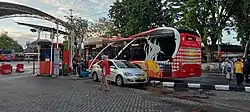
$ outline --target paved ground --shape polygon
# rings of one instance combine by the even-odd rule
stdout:
[[[250,107],[249,99],[250,95],[249,93],[224,92],[210,91],[202,91],[200,92],[196,91],[176,90],[170,90],[163,88],[141,87],[137,86],[119,87],[111,84],[111,91],[107,92],[98,90],[98,82],[94,82],[90,79],[78,80],[72,80],[65,78],[61,78],[57,79],[45,77],[33,77],[27,74],[15,76],[1,77],[0,84],[0,111],[3,112],[82,112],[129,112],[136,112],[140,111],[145,112],[208,112],[226,112],[241,111],[246,112],[250,111],[249,107]]]
[[[201,77],[189,78],[177,80],[172,80],[170,81],[181,82],[188,82],[192,83],[191,82],[195,83],[208,84],[223,85],[227,85],[228,83],[228,82],[225,77],[225,75],[222,75],[218,73],[203,73],[203,75]],[[235,74],[232,81],[233,86],[234,85],[236,85],[236,79]],[[245,83],[245,81],[244,79],[243,85],[245,85],[250,86],[250,84]]]

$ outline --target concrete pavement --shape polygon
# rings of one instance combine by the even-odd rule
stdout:
[[[214,111],[226,112],[241,109],[233,109],[226,106],[217,106],[212,103],[208,103],[201,100],[191,99],[187,99],[183,98],[175,92],[168,94],[164,94],[161,92],[157,91],[157,88],[147,87],[119,87],[114,85],[110,85],[111,91],[105,92],[97,89],[99,83],[91,80],[70,80],[58,79],[46,77],[33,77],[29,76],[25,77],[0,81],[0,97],[1,101],[0,106],[0,111],[3,112],[29,112],[73,112],[119,112],[117,111],[126,112],[136,112],[140,111],[145,112],[193,112],[201,112]]]

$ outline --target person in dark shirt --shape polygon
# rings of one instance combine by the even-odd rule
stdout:
[[[74,57],[73,62],[73,73],[75,74],[77,70],[76,71],[77,65],[77,61]]]
[[[248,58],[244,63],[244,72],[246,84],[247,82],[249,84],[250,81],[249,81],[250,67],[250,58]]]

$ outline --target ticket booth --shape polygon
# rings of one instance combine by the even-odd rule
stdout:
[[[49,41],[40,41],[39,40],[38,45],[40,45],[40,69],[39,67],[40,71],[40,75],[50,75],[50,62],[52,61],[53,63],[53,59],[51,60],[51,42]],[[51,64],[53,65],[55,64]]]
[[[56,43],[53,44],[53,49],[51,53],[51,42],[41,42],[41,40],[38,44],[40,45],[40,69],[39,67],[40,71],[40,75],[48,76],[54,74],[55,72],[55,68],[59,68],[60,69],[59,72],[61,72],[62,66],[62,50],[63,44],[61,44],[60,42],[58,50],[56,47]],[[57,57],[58,54],[60,56],[58,56],[59,58],[58,59],[54,57]],[[61,63],[58,65],[59,64],[55,64],[55,62],[57,63]],[[52,70],[52,71],[49,70],[52,68]],[[52,56],[52,58],[50,57]],[[51,68],[51,64],[52,66]],[[52,52],[52,55],[51,54]]]

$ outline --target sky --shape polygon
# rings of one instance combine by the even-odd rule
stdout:
[[[51,15],[66,21],[65,17],[63,16],[68,16],[69,14],[69,9],[73,9],[73,15],[75,16],[82,17],[91,21],[94,21],[102,17],[107,17],[108,11],[110,7],[110,5],[116,0],[0,0],[2,2],[8,2],[15,3],[28,6],[33,8],[38,9]],[[56,28],[55,27],[57,26],[53,23],[45,20],[33,19],[35,18],[14,17],[16,18],[0,19],[0,32],[3,31],[7,31],[9,35],[10,36],[24,47],[25,47],[25,43],[28,41],[33,41],[37,39],[37,33],[33,33],[30,31],[30,27],[17,25],[15,22],[19,22],[28,23],[45,26],[52,27]],[[226,32],[223,32],[223,42],[230,42],[233,44],[240,44],[232,37],[236,37],[236,33],[234,31],[230,36],[229,34],[228,36]],[[49,39],[49,33],[42,32],[41,37],[41,38],[45,39]],[[60,36],[59,41],[60,42],[64,41],[63,40],[62,36]],[[61,27],[60,25],[60,29],[64,29]]]
[[[65,21],[67,21],[64,16],[68,16],[69,14],[69,9],[73,9],[73,15],[78,17],[82,17],[87,19],[91,21],[94,21],[102,17],[108,17],[108,11],[110,7],[110,5],[116,0],[0,0],[2,2],[6,2],[15,3],[28,6],[45,12],[53,16],[61,19]],[[37,39],[37,33],[33,33],[30,31],[31,27],[17,25],[15,22],[19,22],[28,23],[45,26],[52,27],[56,28],[56,24],[53,23],[45,20],[42,20],[33,18],[15,17],[16,18],[0,19],[0,32],[4,31],[3,30],[8,32],[9,36],[11,37],[19,43],[24,47],[26,42],[29,41],[33,41]],[[50,37],[49,33],[42,32],[41,37],[42,38],[50,39],[48,38]],[[62,35],[59,39],[60,42],[64,41],[63,40]],[[64,29],[61,26],[60,29]]]

